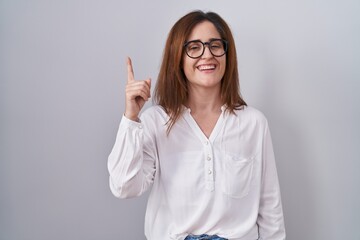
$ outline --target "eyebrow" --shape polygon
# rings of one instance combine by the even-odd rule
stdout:
[[[207,41],[205,42],[207,42],[215,40],[222,40],[222,38],[211,38]],[[199,39],[195,39],[193,40],[189,40],[185,42],[188,42],[198,41],[203,42]]]

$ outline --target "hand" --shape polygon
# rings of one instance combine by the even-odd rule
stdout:
[[[148,101],[151,96],[150,92],[151,86],[151,79],[149,78],[145,80],[135,80],[134,75],[131,58],[127,57],[127,81],[126,88],[125,111],[124,116],[134,121],[137,121],[139,113],[144,105],[146,101]]]

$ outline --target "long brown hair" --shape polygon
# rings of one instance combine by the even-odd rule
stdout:
[[[201,22],[208,21],[214,24],[221,37],[228,41],[228,49],[226,55],[226,66],[225,73],[221,82],[221,98],[223,102],[227,106],[226,110],[232,113],[236,110],[246,106],[246,102],[242,98],[240,94],[240,90],[235,43],[230,29],[226,22],[217,14],[213,12],[192,11],[178,20],[169,32],[164,51],[163,58],[154,93],[155,102],[160,105],[169,116],[168,127],[167,132],[169,133],[174,124],[182,114],[184,104],[186,103],[188,96],[188,84],[187,79],[182,69],[183,63],[184,50],[183,46],[194,27]]]

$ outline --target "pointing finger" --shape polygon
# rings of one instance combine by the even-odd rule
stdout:
[[[134,74],[132,64],[131,58],[129,57],[127,57],[127,71],[128,79],[127,81],[129,82],[134,81]]]

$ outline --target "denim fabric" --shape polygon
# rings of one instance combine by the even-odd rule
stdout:
[[[206,234],[201,234],[203,235],[189,235],[183,240],[227,240],[227,239],[219,237],[220,236],[214,235],[210,236]]]

